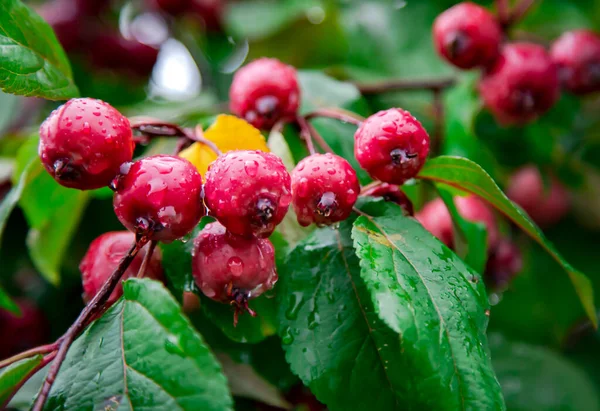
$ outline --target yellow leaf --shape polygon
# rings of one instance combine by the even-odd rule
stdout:
[[[184,158],[191,162],[198,170],[204,180],[209,165],[217,158],[217,154],[209,147],[207,145],[200,143],[194,143],[189,147],[179,153],[179,156]]]

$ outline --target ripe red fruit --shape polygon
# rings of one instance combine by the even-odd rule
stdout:
[[[300,225],[305,226],[315,223],[320,226],[332,224],[346,219],[350,214],[360,192],[360,186],[355,171],[349,163],[343,158],[328,152],[327,154],[314,154],[301,160],[292,173],[292,181],[293,205]]]
[[[535,166],[527,166],[517,171],[510,179],[506,192],[508,197],[523,208],[536,223],[541,226],[548,226],[557,222],[565,216],[569,210],[569,197],[567,191],[559,181],[554,178],[551,178],[549,189],[545,189],[541,174]]]
[[[88,301],[95,296],[117,267],[122,259],[128,252],[135,240],[135,235],[130,231],[107,232],[96,238],[90,245],[79,266],[82,276],[84,292],[84,300]],[[161,255],[159,247],[155,249],[145,269],[144,277],[163,281],[163,271],[161,263]],[[123,275],[122,280],[128,279],[136,276],[148,251],[148,247],[144,247],[137,255]],[[107,305],[111,305],[123,294],[122,285],[120,281],[107,300]]]
[[[560,93],[557,68],[543,47],[535,44],[527,43],[515,43],[504,46],[500,56],[492,67],[486,71],[479,85],[479,89],[484,102],[500,123],[506,125],[527,123],[533,120],[550,109],[556,102]]]
[[[118,32],[105,30],[97,32],[91,42],[89,50],[90,60],[96,68],[124,72],[145,78],[151,74],[158,57],[159,50],[151,46],[142,43],[134,39],[126,39]]]
[[[280,118],[295,116],[300,104],[300,90],[298,82],[296,69],[275,59],[261,58],[250,63],[236,72],[230,90],[230,109],[236,115],[243,118],[256,127],[262,129],[270,129]]]
[[[355,156],[361,167],[367,171],[371,177],[387,183],[400,184],[416,176],[422,167],[429,152],[430,139],[427,133],[420,123],[407,111],[397,108],[381,111],[367,118],[358,129],[355,134]]]
[[[49,335],[49,328],[47,320],[39,309],[30,301],[23,299],[17,299],[15,300],[21,311],[21,315],[18,316],[0,308],[0,334],[4,337],[0,339],[0,360],[4,359],[47,342]]]
[[[231,151],[221,156],[210,165],[206,177],[206,183],[204,189],[206,204],[210,211],[231,233],[242,236],[250,236],[255,235],[262,238],[268,237],[282,220],[287,212],[291,199],[290,176],[280,158],[273,154],[260,151]]]
[[[424,206],[415,216],[420,223],[437,238],[449,247],[454,247],[452,219],[449,212],[441,198],[437,198]],[[458,212],[464,219],[473,222],[480,222],[484,224],[487,230],[488,246],[490,250],[498,243],[499,235],[496,220],[494,214],[487,204],[478,197],[471,195],[466,197],[454,197],[454,202]]]
[[[577,30],[563,33],[553,44],[550,52],[552,59],[558,66],[560,79],[563,87],[576,94],[585,94],[593,92],[600,91],[600,36],[591,31],[585,30]]]
[[[129,230],[137,234],[147,236],[151,240],[170,242],[186,235],[197,225],[200,219],[206,212],[201,198],[202,184],[201,176],[193,165],[183,158],[165,155],[155,155],[137,161],[123,168],[123,174],[118,177],[115,186],[116,191],[113,204],[116,215],[124,226]]]
[[[414,215],[414,210],[412,202],[400,188],[399,186],[386,183],[382,183],[368,189],[362,193],[363,195],[375,197],[383,197],[387,201],[393,202],[397,204],[402,208],[405,215]]]
[[[492,63],[497,58],[502,37],[502,30],[492,14],[481,6],[468,2],[463,2],[452,7],[438,16],[434,22],[433,29],[434,44],[439,54],[452,64],[463,69],[469,69],[479,66],[486,66]]]
[[[266,291],[271,289],[277,280],[274,252],[274,247],[268,239],[261,239],[254,237],[247,238],[236,236],[227,231],[221,223],[215,222],[207,225],[199,234],[194,242],[192,270],[196,284],[206,296],[216,301],[234,305],[236,309],[234,319],[236,325],[238,313],[248,311],[252,316],[256,315],[248,306],[248,300],[257,297]]]
[[[490,256],[487,261],[485,273],[486,284],[491,288],[496,289],[501,289],[506,288],[512,279],[522,270],[523,264],[521,252],[517,246],[512,242],[506,239],[502,239],[498,243],[490,252]]]
[[[134,147],[132,133],[128,119],[107,103],[89,98],[72,99],[51,113],[40,127],[39,155],[45,168],[61,185],[82,190],[93,189],[107,186],[119,171],[120,166],[125,162],[131,161]]]

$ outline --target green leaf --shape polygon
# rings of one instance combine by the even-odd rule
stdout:
[[[543,347],[508,341],[498,334],[491,334],[490,339],[490,347],[492,355],[494,368],[500,382],[508,409],[517,411],[581,410],[595,411],[600,409],[600,405],[597,391],[585,373],[571,362],[552,351]]]
[[[13,185],[0,204],[0,240],[1,240],[5,227],[10,215],[19,201],[28,180],[31,171],[34,167],[34,161],[32,160],[27,164],[26,164],[15,185]]]
[[[0,309],[4,309],[9,311],[17,315],[20,315],[20,310],[18,306],[2,288],[1,286],[0,288]]]
[[[45,409],[103,409],[107,407],[137,409],[232,410],[232,400],[227,388],[227,382],[217,361],[186,318],[175,300],[159,282],[145,279],[130,279],[124,283],[124,297],[89,327],[74,343],[69,351],[50,394]]]
[[[0,405],[4,404],[11,395],[18,384],[20,384],[31,372],[35,370],[42,361],[43,357],[42,355],[37,355],[32,357],[21,360],[0,369]]]
[[[28,96],[35,96],[55,100],[62,100],[78,96],[78,90],[73,81],[71,69],[67,58],[50,26],[39,16],[18,0],[3,0],[0,4],[0,46],[2,57],[0,61],[0,87],[4,92]]]
[[[413,395],[429,399],[428,409],[500,409],[504,407],[499,385],[492,369],[485,332],[488,324],[489,304],[481,277],[428,232],[414,219],[405,217],[387,203],[384,215],[376,216],[361,215],[355,222],[352,234],[361,269],[361,276],[370,294],[375,310],[388,327],[396,332],[402,348],[402,356],[406,362],[404,370],[418,387]],[[362,209],[368,213],[375,209],[371,204]]]
[[[417,178],[419,178],[449,185],[479,196],[501,212],[543,247],[564,269],[568,274],[586,313],[596,328],[597,326],[597,319],[594,301],[593,288],[589,279],[582,273],[578,271],[567,262],[562,257],[541,231],[522,210],[509,200],[492,179],[479,165],[465,158],[445,156],[440,156],[427,162]]]

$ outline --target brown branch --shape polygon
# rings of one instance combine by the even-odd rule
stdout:
[[[41,362],[35,367],[16,385],[12,388],[12,392],[4,402],[4,403],[0,405],[0,409],[4,410],[10,402],[14,396],[30,378],[43,368],[54,359],[57,353],[53,351],[43,358]]]
[[[322,117],[335,119],[347,123],[353,124],[358,126],[364,121],[363,117],[349,111],[337,108],[321,108],[323,109],[318,109],[306,115],[305,118],[308,120],[315,118]]]
[[[158,242],[153,240],[149,243],[148,248],[148,249],[140,267],[137,274],[137,278],[143,278],[145,274],[145,272],[154,252],[157,243]]]
[[[373,83],[355,83],[360,92],[364,95],[384,93],[392,91],[425,90],[432,90],[430,91],[441,90],[453,86],[456,82],[455,77],[447,77],[449,78],[433,79],[404,79],[390,80]]]
[[[88,323],[89,319],[94,317],[96,313],[100,311],[124,273],[131,263],[139,251],[148,241],[147,237],[141,237],[135,242],[97,294],[91,300],[84,308],[77,319],[69,328],[60,341],[59,349],[41,388],[40,392],[32,408],[33,411],[42,411],[53,384],[69,349],[75,338],[85,327]]]
[[[17,361],[34,356],[38,354],[45,354],[49,353],[58,349],[60,343],[60,339],[55,342],[51,344],[44,345],[37,347],[33,348],[6,359],[0,362],[0,368],[3,368]]]
[[[514,7],[504,24],[505,29],[511,26],[516,24],[522,20],[529,11],[535,2],[535,0],[520,0]]]
[[[496,0],[497,20],[500,25],[504,26],[508,20],[510,11],[509,10],[509,1],[507,0]]]
[[[310,130],[310,126],[308,122],[305,118],[301,116],[297,116],[296,122],[300,130],[300,137],[304,140],[308,150],[311,155],[316,153],[316,152],[312,138],[312,135]]]

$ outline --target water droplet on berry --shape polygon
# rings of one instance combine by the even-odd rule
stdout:
[[[96,111],[95,110],[92,114],[95,116],[99,117],[101,114],[100,112]]]
[[[230,272],[233,276],[238,277],[242,274],[244,270],[244,266],[243,262],[240,257],[234,256],[230,258],[229,259],[227,265]]]
[[[333,168],[328,168],[327,171],[327,173],[331,175],[335,175],[336,174],[336,170]]]
[[[309,183],[308,178],[305,177],[301,178],[296,187],[296,192],[297,196],[302,197],[307,197],[309,193]]]
[[[289,296],[288,300],[289,308],[285,313],[286,319],[293,320],[297,319],[299,311],[303,304],[303,292],[294,292]]]
[[[244,169],[246,173],[249,177],[255,177],[257,173],[258,169],[258,162],[254,160],[248,160],[250,161],[245,161],[244,165]]]
[[[84,122],[82,129],[82,132],[86,134],[89,134],[91,131],[91,127],[89,123],[88,122]]]
[[[384,131],[391,133],[395,132],[397,129],[397,127],[395,123],[391,122],[384,122],[386,123],[382,124],[381,129]]]
[[[83,117],[80,115],[78,115],[74,118],[76,118],[76,120],[81,120]]]
[[[201,289],[204,294],[208,297],[211,298],[215,297],[216,293],[211,287],[209,287],[207,283],[203,282],[201,285]]]

